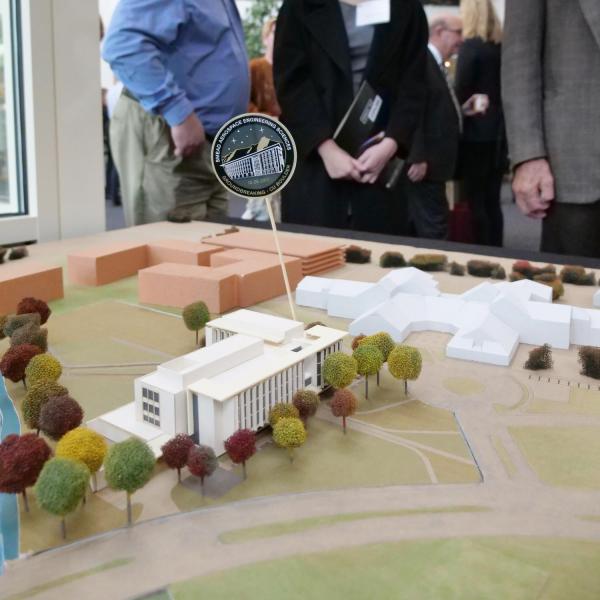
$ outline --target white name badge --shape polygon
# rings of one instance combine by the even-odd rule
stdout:
[[[390,0],[364,0],[358,4],[356,10],[356,27],[385,23],[390,22]]]

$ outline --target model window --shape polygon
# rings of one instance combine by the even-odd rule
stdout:
[[[148,400],[143,403],[143,420],[153,425],[160,426],[160,419],[158,418],[160,413],[159,396],[158,392],[144,388],[142,390],[142,396]]]

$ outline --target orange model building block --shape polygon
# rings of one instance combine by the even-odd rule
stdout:
[[[222,248],[197,242],[182,240],[159,240],[161,241],[148,243],[148,261],[146,266],[152,266],[163,263],[171,263],[186,264],[206,266],[210,266],[210,258],[212,254],[222,251]]]
[[[47,266],[28,260],[26,261],[17,261],[13,263],[0,265],[0,314],[8,314],[14,312],[21,299],[32,296],[48,302],[54,300],[64,298],[62,267]]]
[[[118,242],[110,244],[96,246],[68,256],[68,268],[69,280],[75,284],[93,286],[104,285],[136,274],[141,269],[147,267],[147,246],[143,244],[127,242]]]

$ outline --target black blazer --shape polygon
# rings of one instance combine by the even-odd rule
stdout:
[[[448,181],[453,179],[456,168],[460,135],[459,117],[448,86],[446,78],[432,54],[428,50],[427,55],[427,85],[428,91],[424,114],[420,125],[415,135],[407,163],[428,162],[426,180],[440,182]]]
[[[338,0],[284,0],[277,21],[274,50],[274,78],[278,100],[282,109],[281,119],[289,128],[295,139],[301,159],[306,157],[322,142],[331,137],[352,102],[353,94],[351,67],[346,30]],[[415,129],[418,123],[425,94],[424,78],[428,32],[426,18],[419,0],[391,0],[391,22],[376,26],[366,70],[365,77],[391,108],[386,134],[397,141],[400,156],[406,156]]]
[[[489,142],[505,138],[501,94],[501,46],[492,42],[484,42],[480,37],[466,39],[460,49],[458,57],[455,81],[456,95],[463,104],[472,95],[476,93],[488,94],[490,101],[490,105],[486,114],[465,118],[463,140],[469,142]]]

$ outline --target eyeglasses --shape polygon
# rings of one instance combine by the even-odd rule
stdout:
[[[457,35],[462,36],[462,30],[461,28],[457,29],[453,29],[448,27],[445,27],[445,30],[456,34]]]

